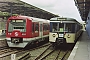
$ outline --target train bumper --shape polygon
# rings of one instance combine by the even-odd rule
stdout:
[[[66,44],[66,39],[64,38],[58,38],[57,37],[56,42],[58,45],[62,44]]]
[[[17,44],[9,42],[8,40],[7,43],[10,48],[11,47],[15,47],[24,48],[28,43],[29,42],[19,43]]]
[[[22,48],[26,47],[26,45],[30,42],[28,41],[27,40],[22,42],[23,43],[13,43],[11,40],[11,38],[6,38],[8,46],[11,47],[17,47]]]

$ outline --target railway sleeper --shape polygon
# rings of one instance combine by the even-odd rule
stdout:
[[[25,53],[18,57],[15,58],[18,60],[22,60],[23,59],[24,60],[30,57],[30,53],[28,52]]]

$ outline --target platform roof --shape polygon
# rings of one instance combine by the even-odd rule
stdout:
[[[0,0],[0,11],[4,12],[8,12],[12,14],[10,15],[15,14],[17,14],[29,16],[35,17],[39,18],[48,19],[55,17],[58,17],[58,15],[56,15],[47,11],[43,10],[44,9],[39,8],[27,3],[23,2],[19,0]]]
[[[88,14],[90,10],[90,0],[73,0],[75,1],[75,5],[76,5],[79,11],[81,17],[83,21],[86,21],[87,19]]]

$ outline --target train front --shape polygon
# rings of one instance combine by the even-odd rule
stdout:
[[[27,41],[26,44],[24,41],[23,43],[23,38],[26,37],[26,20],[19,17],[10,17],[7,22],[7,26],[6,30],[7,28],[6,33],[6,39],[9,47],[19,47],[23,48],[27,45]]]
[[[57,45],[62,45],[60,44],[64,45],[68,43],[74,43],[75,37],[75,27],[72,27],[76,25],[73,23],[69,24],[71,23],[63,23],[59,21],[54,22],[56,21],[51,21],[50,23],[50,27],[49,40],[54,46]],[[63,20],[63,22],[64,22],[64,21]]]

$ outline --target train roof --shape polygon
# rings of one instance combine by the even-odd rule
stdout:
[[[17,16],[13,16],[9,17],[9,20],[14,19],[29,19],[33,21],[39,21],[44,22],[42,21],[47,22],[49,22],[49,20],[38,18],[26,16],[19,15]]]
[[[60,17],[57,17],[49,19],[52,20],[66,20],[64,21],[71,20],[77,20],[73,18],[72,18]]]
[[[54,17],[56,18],[52,18],[51,17],[50,22],[59,22],[59,21],[63,23],[79,23],[79,24],[81,23],[76,20],[77,19],[72,18],[60,17]]]

